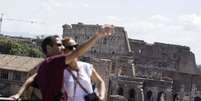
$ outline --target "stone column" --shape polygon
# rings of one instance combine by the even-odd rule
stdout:
[[[141,85],[139,86],[138,86],[136,90],[137,92],[136,101],[144,101],[144,95],[143,90]]]
[[[173,101],[172,90],[171,88],[167,88],[165,93],[166,99],[165,101]]]

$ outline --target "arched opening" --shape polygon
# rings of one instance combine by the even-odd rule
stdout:
[[[179,101],[179,99],[178,94],[174,94],[173,97],[173,101]]]
[[[162,92],[159,92],[157,97],[157,101],[165,101],[165,94],[162,90]]]
[[[195,96],[194,101],[201,101],[201,98],[200,97],[196,97]]]
[[[146,100],[149,101],[153,101],[153,96],[152,98],[153,94],[152,91],[148,91],[146,95]]]
[[[130,89],[129,92],[129,96],[128,101],[135,101],[135,90],[134,89]]]
[[[118,88],[118,92],[117,90],[118,95],[122,95],[123,97],[123,91],[124,93],[123,88],[119,87],[121,88]]]

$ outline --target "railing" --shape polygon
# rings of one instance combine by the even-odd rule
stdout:
[[[0,97],[0,101],[15,101],[13,98],[5,97]],[[21,101],[21,99],[19,99],[16,101]]]

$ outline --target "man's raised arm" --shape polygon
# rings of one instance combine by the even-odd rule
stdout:
[[[113,26],[111,25],[104,25],[106,26],[102,26],[102,28],[98,31],[96,32],[94,36],[93,36],[87,41],[81,45],[74,51],[70,54],[68,56],[67,54],[66,60],[66,64],[67,64],[76,58],[82,55],[87,51],[95,44],[96,40],[97,40],[102,37],[109,36],[112,34]]]

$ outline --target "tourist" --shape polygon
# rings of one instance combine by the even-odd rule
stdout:
[[[78,47],[77,49],[69,54],[61,54],[64,48],[59,37],[57,36],[51,36],[44,39],[42,43],[42,48],[43,52],[47,57],[42,63],[38,65],[39,68],[37,72],[29,78],[28,79],[16,95],[12,96],[11,97],[15,99],[18,99],[27,88],[31,85],[34,87],[39,88],[42,94],[42,99],[45,101],[53,101],[51,100],[57,101],[55,100],[63,101],[67,101],[67,93],[63,86],[64,82],[63,81],[63,74],[67,64],[71,62],[76,58],[84,54],[91,46],[95,44],[96,40],[102,37],[110,35],[112,33],[112,29],[111,26],[107,26],[96,32],[95,35],[86,42]]]
[[[104,100],[105,94],[105,84],[103,80],[93,67],[93,65],[85,62],[79,61],[78,58],[75,58],[72,62],[68,63],[68,66],[64,72],[64,82],[65,86],[64,87],[66,91],[67,89],[68,95],[68,101],[86,101],[85,99],[87,95],[92,94],[92,93],[96,95],[97,94],[97,99],[101,100],[100,101]],[[70,53],[76,50],[78,45],[72,38],[66,37],[63,40],[63,44],[65,48],[64,52],[66,53]],[[97,92],[98,90],[98,94],[93,91],[91,81],[98,85]]]

